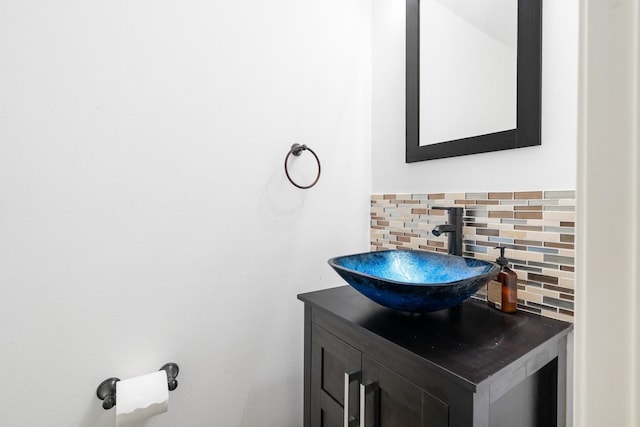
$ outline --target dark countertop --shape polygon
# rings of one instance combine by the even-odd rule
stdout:
[[[379,305],[365,297],[349,286],[344,286],[297,295],[299,299],[315,308],[321,309],[338,319],[370,332],[372,337],[378,337],[403,348],[441,370],[447,376],[453,375],[473,385],[477,385],[552,338],[566,336],[573,328],[573,324],[520,311],[513,314],[505,314],[489,306],[483,301],[469,299],[455,307],[431,313],[421,314],[398,312]]]

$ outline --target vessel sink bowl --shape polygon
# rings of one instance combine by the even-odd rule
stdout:
[[[345,281],[365,296],[379,304],[395,310],[420,313],[436,311],[457,305],[474,294],[500,271],[500,267],[494,263],[476,259],[433,252],[414,250],[386,250],[330,258],[328,263]]]

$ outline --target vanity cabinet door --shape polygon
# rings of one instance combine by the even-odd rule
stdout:
[[[361,368],[361,353],[353,347],[314,324],[312,328],[311,388],[311,427],[345,427],[345,405],[347,408],[349,426],[356,427],[359,413],[359,384]]]
[[[403,377],[381,365],[373,359],[363,355],[362,362],[362,380],[361,393],[364,397],[364,420],[360,419],[360,427],[444,427],[448,425],[448,405],[422,390]]]

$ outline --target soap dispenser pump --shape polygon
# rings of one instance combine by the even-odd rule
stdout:
[[[487,301],[489,305],[506,313],[513,313],[517,311],[517,274],[508,267],[508,260],[504,257],[505,246],[499,246],[495,247],[501,251],[500,257],[495,261],[502,267],[496,278],[488,283],[487,291]]]

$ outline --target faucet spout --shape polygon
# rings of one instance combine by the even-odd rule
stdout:
[[[443,233],[454,232],[456,231],[456,227],[453,225],[449,224],[445,224],[443,225],[439,225],[435,227],[432,231],[432,233],[435,237],[439,236]]]
[[[436,226],[432,231],[433,235],[437,237],[444,233],[448,233],[448,254],[462,256],[462,239],[463,207],[440,207],[434,206],[432,209],[448,210],[448,223],[446,224]]]

